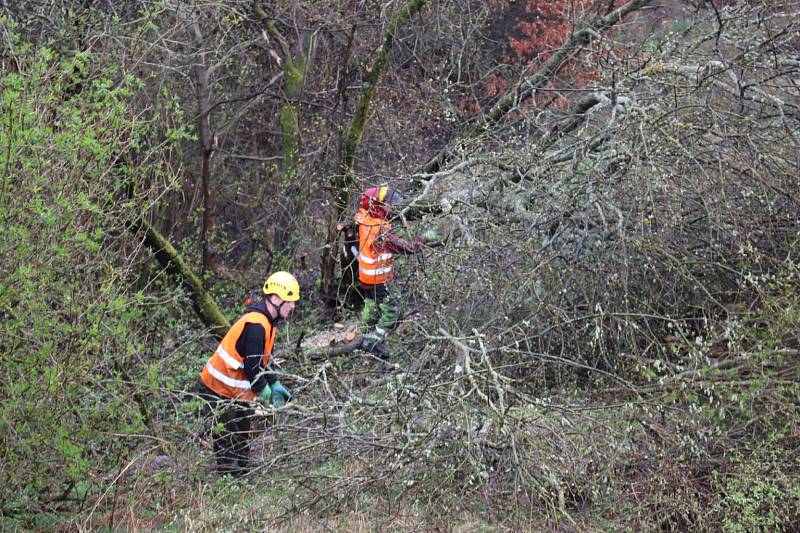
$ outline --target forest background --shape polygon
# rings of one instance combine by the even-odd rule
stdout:
[[[0,438],[2,442],[0,525],[7,530],[237,530],[278,527],[300,530],[797,531],[800,527],[800,318],[798,244],[800,136],[800,3],[796,0],[451,0],[329,1],[19,0],[0,4],[0,317]],[[254,452],[259,466],[245,479],[218,478],[191,388],[222,332],[241,312],[246,294],[276,269],[289,269],[300,278],[304,299],[279,337],[276,369],[296,396],[286,408],[264,411]],[[406,197],[395,225],[410,238],[433,226],[444,236],[443,245],[400,261],[405,316],[390,343],[394,358],[387,363],[362,352],[309,348],[306,340],[354,319],[358,305],[340,253],[341,232],[363,187],[387,183]]]

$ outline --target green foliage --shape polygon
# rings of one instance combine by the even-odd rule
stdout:
[[[792,476],[786,472],[786,463],[791,462],[793,458],[783,456],[759,462],[758,457],[746,462],[737,471],[726,474],[715,473],[714,479],[723,498],[715,511],[719,516],[724,532],[752,532],[788,531],[796,526],[800,516],[796,503],[800,500],[800,488],[796,476]]]
[[[130,99],[138,84],[132,76],[119,76],[112,66],[103,66],[89,51],[63,57],[50,48],[35,49],[21,39],[7,21],[0,21],[6,41],[15,45],[4,50],[17,68],[0,77],[0,167],[3,171],[0,187],[0,269],[4,274],[0,280],[0,385],[4,482],[0,490],[3,512],[16,512],[58,501],[80,503],[98,474],[114,468],[130,441],[125,436],[143,433],[148,421],[145,404],[131,400],[138,387],[133,381],[137,358],[144,350],[141,328],[158,314],[147,310],[147,299],[134,289],[127,224],[147,209],[147,204],[132,194],[132,181],[137,175],[130,155],[141,149],[140,141],[149,126],[131,111]]]

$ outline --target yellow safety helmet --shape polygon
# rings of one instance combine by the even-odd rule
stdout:
[[[266,295],[274,294],[278,296],[283,300],[289,302],[294,302],[299,300],[300,296],[300,290],[299,285],[295,277],[290,273],[283,271],[272,273],[266,280],[263,287],[263,293]]]

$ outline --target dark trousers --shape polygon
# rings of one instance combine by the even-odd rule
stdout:
[[[253,409],[245,403],[221,397],[198,380],[197,393],[204,402],[203,414],[211,423],[211,429],[214,452],[220,474],[229,473],[236,476],[246,473],[249,466],[251,427],[251,421],[254,415]]]
[[[361,284],[360,286],[364,297],[373,300],[376,304],[380,304],[384,302],[387,298],[389,291],[388,287],[384,284],[376,285],[367,285]]]

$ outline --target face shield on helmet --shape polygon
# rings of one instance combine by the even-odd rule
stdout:
[[[392,205],[396,205],[402,202],[402,196],[393,189],[387,186],[381,187],[372,187],[365,190],[359,200],[359,204],[363,209],[367,210],[370,215],[377,218],[386,218]]]

